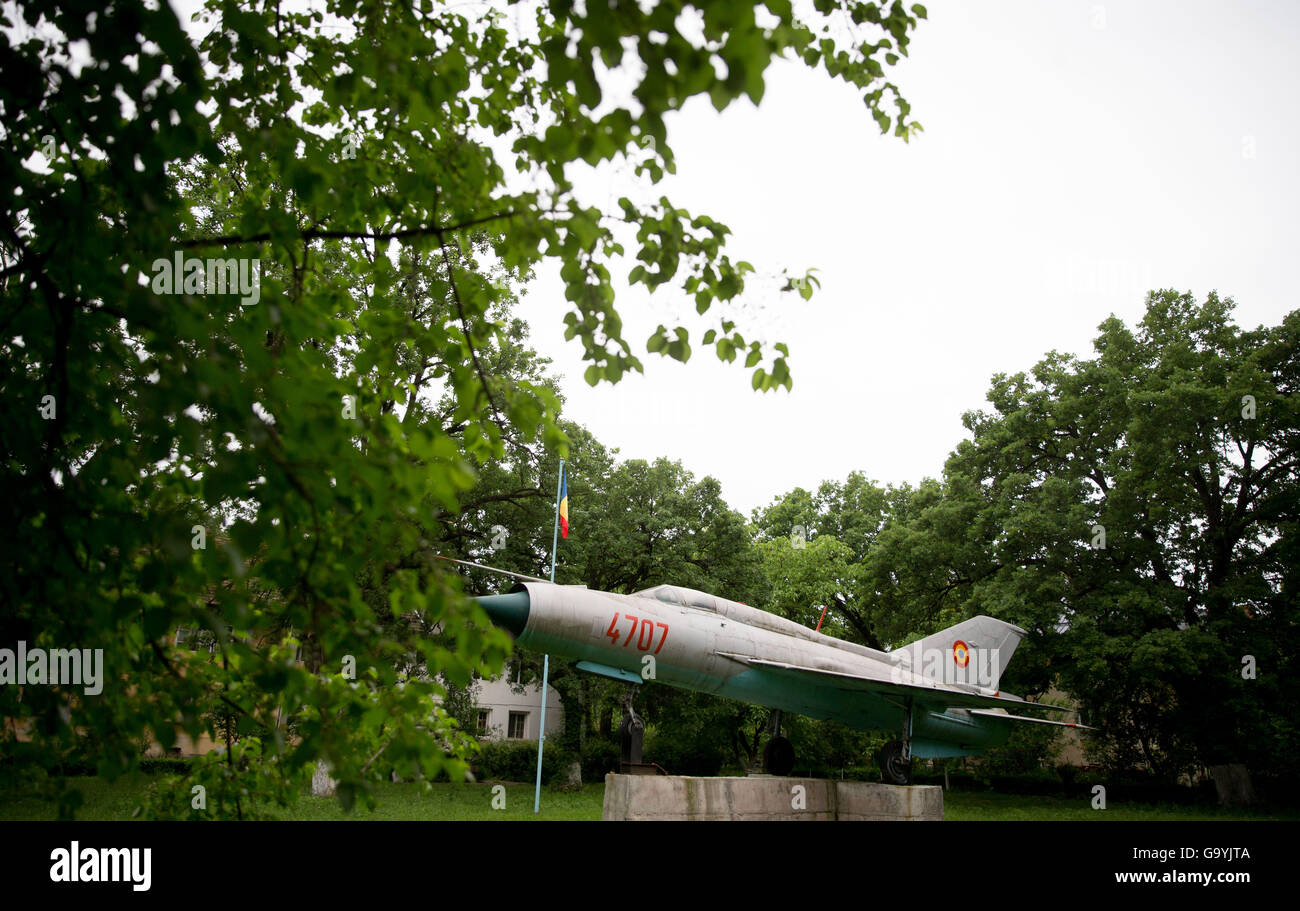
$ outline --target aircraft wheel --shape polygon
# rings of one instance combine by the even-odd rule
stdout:
[[[794,767],[795,757],[793,748],[787,737],[777,736],[770,739],[764,749],[764,770],[769,774],[780,776],[788,776]]]
[[[896,785],[910,785],[911,763],[902,761],[903,745],[901,741],[893,741],[886,744],[879,752],[876,758],[885,783]]]

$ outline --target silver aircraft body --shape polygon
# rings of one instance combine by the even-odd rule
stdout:
[[[511,632],[520,646],[577,659],[579,669],[635,684],[651,680],[817,718],[834,720],[859,730],[901,730],[900,759],[970,755],[1005,741],[1015,723],[1026,722],[1080,726],[1016,714],[1027,707],[1062,710],[1000,692],[998,680],[1026,631],[988,616],[976,617],[889,653],[830,637],[760,609],[695,590],[665,584],[627,596],[537,580],[518,583],[510,593],[477,598],[495,623]]]

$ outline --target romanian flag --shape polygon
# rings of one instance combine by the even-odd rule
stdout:
[[[562,467],[561,472],[561,484],[559,505],[558,510],[561,536],[566,539],[569,532],[567,483],[566,473]]]

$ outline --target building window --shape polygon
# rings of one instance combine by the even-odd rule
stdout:
[[[508,738],[515,739],[520,739],[524,738],[525,723],[528,713],[522,712],[510,712],[509,717]]]
[[[484,736],[488,734],[489,726],[490,710],[483,709],[478,711],[477,720],[477,732],[480,736]]]

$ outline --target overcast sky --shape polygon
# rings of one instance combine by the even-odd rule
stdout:
[[[698,345],[688,365],[644,354],[644,341],[658,324],[693,307],[678,294],[619,290],[617,304],[647,373],[593,388],[584,383],[580,346],[563,341],[565,302],[557,268],[537,275],[518,311],[532,326],[534,344],[562,372],[567,413],[626,458],[677,458],[696,475],[719,478],[726,500],[745,514],[795,486],[810,488],[858,469],[881,483],[915,482],[940,474],[945,458],[963,436],[962,412],[983,407],[991,375],[1030,369],[1050,349],[1090,356],[1097,325],[1113,313],[1132,325],[1141,317],[1147,289],[1173,287],[1202,299],[1211,289],[1236,299],[1238,325],[1275,324],[1296,305],[1299,195],[1296,98],[1300,83],[1300,5],[1287,2],[952,2],[935,0],[894,76],[925,132],[908,144],[881,134],[851,87],[792,62],[771,67],[760,107],[743,100],[719,115],[707,101],[695,101],[668,124],[679,173],[659,186],[678,206],[719,219],[734,231],[729,254],[770,272],[817,267],[822,290],[808,303],[757,306],[762,335],[790,343],[793,392],[754,393],[748,372]]]

